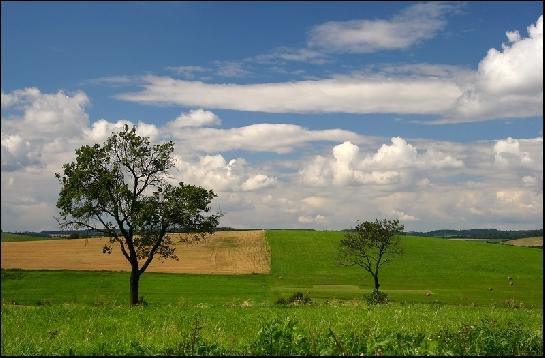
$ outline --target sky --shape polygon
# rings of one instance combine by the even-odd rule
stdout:
[[[543,228],[543,3],[539,2],[59,2],[1,2],[1,224],[4,231],[57,230],[55,203],[61,186],[53,174],[75,158],[74,150],[85,144],[100,143],[125,124],[136,124],[138,133],[156,142],[175,141],[173,179],[213,189],[218,195],[212,207],[224,213],[219,225],[241,228],[293,228],[336,229],[354,227],[358,221],[398,217],[407,230],[490,228],[517,230]]]

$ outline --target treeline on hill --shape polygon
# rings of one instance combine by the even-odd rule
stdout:
[[[66,231],[58,230],[43,230],[45,231],[35,232],[28,231],[20,232],[14,232],[10,234],[20,235],[40,237],[63,236],[70,237],[80,237],[84,238],[86,237],[101,236],[104,234],[102,232],[94,230],[64,230]],[[215,230],[220,231],[246,231],[259,230],[257,229],[241,229],[229,227],[219,227]],[[117,230],[119,235],[121,230]],[[180,232],[179,230],[174,232]]]
[[[506,231],[494,229],[472,229],[460,230],[443,229],[424,232],[411,231],[403,233],[407,235],[428,237],[461,238],[487,239],[500,240],[512,240],[522,238],[543,236],[543,229],[529,230],[506,230]],[[102,236],[102,232],[91,230],[74,230],[60,231],[48,230],[50,231],[32,232],[27,231],[12,233],[22,235],[42,237],[59,236],[85,237],[98,236]],[[216,231],[245,231],[260,230],[253,228],[247,228],[243,229],[230,227],[218,227]],[[315,231],[315,229],[269,229],[266,230],[290,230],[297,231],[301,230],[310,231]],[[341,231],[350,231],[353,229],[345,229]]]
[[[494,229],[478,229],[456,230],[451,230],[444,229],[440,230],[436,230],[427,232],[407,232],[407,235],[430,237],[460,238],[488,239],[501,240],[511,240],[529,237],[543,236],[543,229],[531,230],[506,230],[506,231]]]

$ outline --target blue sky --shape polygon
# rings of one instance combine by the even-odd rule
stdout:
[[[36,184],[29,178],[54,170],[77,145],[103,138],[101,128],[113,129],[123,121],[131,121],[156,140],[175,139],[181,159],[177,174],[185,180],[207,184],[225,195],[217,203],[233,210],[226,217],[225,225],[336,228],[349,226],[358,214],[339,216],[326,208],[345,204],[358,206],[358,198],[372,205],[358,216],[405,216],[409,228],[428,229],[459,226],[521,228],[542,226],[542,163],[542,114],[543,60],[536,50],[542,42],[542,2],[417,3],[405,2],[2,2],[2,193],[13,192],[12,197],[2,200],[2,220],[13,222],[13,228],[24,229],[23,221],[9,218],[43,212],[34,228],[51,228],[57,184],[46,181],[52,195],[44,195],[22,187]],[[445,210],[444,215],[411,206],[407,201],[448,192],[438,210]],[[47,137],[46,123],[40,123],[40,110],[48,115],[49,128],[59,128],[56,139]],[[446,214],[455,207],[466,214],[458,222]],[[52,144],[65,135],[68,139],[61,150]],[[257,212],[267,220],[247,219],[247,212]],[[286,213],[270,212],[275,205],[287,206]],[[216,178],[233,175],[228,184]],[[409,168],[402,160],[421,163]],[[473,196],[483,193],[482,205]],[[489,193],[473,187],[482,185]]]

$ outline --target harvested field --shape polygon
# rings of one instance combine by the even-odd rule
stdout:
[[[531,237],[527,238],[524,238],[513,240],[506,241],[503,243],[516,246],[537,247],[543,247],[543,237]]]
[[[208,237],[202,242],[190,244],[176,244],[176,253],[180,261],[170,260],[162,262],[156,256],[148,268],[147,272],[184,273],[220,274],[239,274],[266,273],[270,272],[270,252],[265,239],[265,231],[230,231],[218,232]],[[119,247],[114,247],[111,255],[103,254],[101,249],[108,240],[104,238],[88,238],[90,239],[33,241],[23,242],[1,242],[1,268],[16,268],[34,270],[44,269],[53,270],[130,271],[130,265],[122,255]],[[174,242],[183,234],[171,234]]]

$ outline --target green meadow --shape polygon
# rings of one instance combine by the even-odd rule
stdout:
[[[146,273],[142,276],[140,290],[145,302],[142,307],[128,308],[128,273],[114,272],[38,271],[2,270],[2,354],[69,354],[88,355],[123,354],[257,354],[338,354],[463,355],[467,354],[522,355],[541,355],[543,351],[542,301],[543,297],[543,257],[541,249],[475,242],[404,236],[402,242],[404,253],[381,270],[381,287],[393,301],[387,305],[369,306],[360,298],[372,289],[371,277],[359,268],[339,266],[337,262],[337,248],[343,232],[275,230],[266,233],[271,252],[271,274],[247,275],[202,275]],[[296,292],[306,293],[313,300],[310,305],[275,305],[279,297],[287,297]],[[513,285],[509,285],[508,276],[512,277]]]
[[[21,234],[2,232],[1,235],[1,241],[4,242],[12,242],[33,241],[47,240],[56,239],[51,237],[45,236],[38,236]],[[62,239],[66,239],[64,238],[59,238]]]

